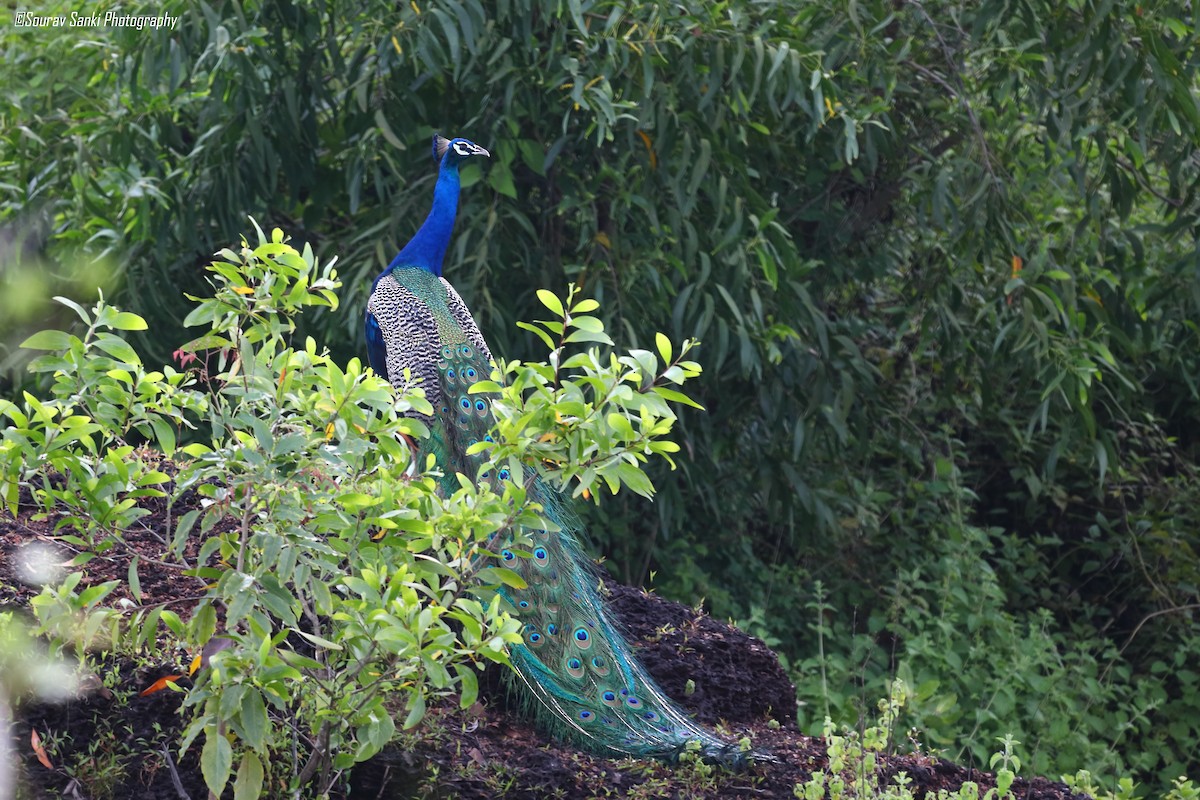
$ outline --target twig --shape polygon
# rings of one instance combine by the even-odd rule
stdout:
[[[320,767],[324,773],[325,766],[323,762],[328,758],[328,747],[330,727],[330,723],[326,721],[322,723],[315,741],[311,742],[313,749],[305,765],[297,777],[297,785],[302,785],[308,782]]]
[[[1152,186],[1142,173],[1130,162],[1116,155],[1115,160],[1118,165],[1130,172],[1134,175],[1138,183],[1147,191],[1161,201],[1176,209],[1180,208],[1185,204],[1181,199],[1169,197],[1163,194]]]
[[[1171,613],[1200,609],[1200,603],[1193,603],[1159,610],[1148,614],[1140,621],[1121,648],[1119,653],[1123,654],[1144,625],[1152,619],[1158,616]]]
[[[905,62],[922,74],[927,76],[951,92],[959,101],[967,115],[981,147],[984,165],[990,177],[995,181],[997,177],[992,167],[992,159],[982,127],[974,110],[967,98],[966,89],[951,49],[939,31],[935,23],[919,0],[909,0],[910,4],[916,7],[929,25],[938,42],[954,80],[957,85],[957,90],[952,87],[942,78],[921,65],[909,60]]]
[[[165,761],[169,769],[172,783],[180,800],[191,800],[191,798],[184,788],[174,762],[170,754],[168,747],[164,744],[162,750]]]

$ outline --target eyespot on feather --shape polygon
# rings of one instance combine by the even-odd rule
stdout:
[[[575,629],[573,636],[576,645],[579,649],[583,650],[590,649],[592,642],[592,638],[589,632],[583,626]]]

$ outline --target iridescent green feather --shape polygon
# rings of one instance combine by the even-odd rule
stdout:
[[[580,526],[564,508],[559,494],[537,479],[531,495],[560,530],[552,533],[542,530],[527,532],[532,541],[529,551],[517,550],[512,532],[502,534],[495,548],[504,564],[525,579],[527,589],[504,588],[501,593],[524,624],[524,643],[511,647],[511,659],[530,713],[549,731],[601,753],[674,759],[692,741],[699,742],[702,757],[736,766],[744,762],[747,755],[697,724],[661,691],[637,661],[629,645],[611,621],[598,590],[600,584],[594,566],[579,545]],[[483,456],[466,454],[471,445],[488,438],[492,423],[489,393],[470,394],[470,385],[488,377],[491,367],[482,353],[464,340],[442,346],[437,370],[444,403],[438,414],[434,447],[444,446],[447,489],[453,488],[452,472],[460,472],[473,479],[507,479],[506,469],[494,476],[479,474]],[[438,328],[444,330],[445,320],[438,319]]]

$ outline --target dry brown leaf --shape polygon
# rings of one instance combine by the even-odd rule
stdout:
[[[54,769],[53,765],[41,744],[40,737],[36,729],[31,729],[31,746],[39,762],[48,769]]]

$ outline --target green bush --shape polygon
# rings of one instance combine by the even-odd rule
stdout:
[[[699,372],[665,336],[658,339],[661,358],[643,350],[603,358],[598,348],[573,353],[580,343],[608,341],[590,300],[542,295],[554,318],[538,326],[555,334],[549,363],[504,364],[509,385],[486,384],[500,393],[494,460],[511,464],[514,480],[480,486],[460,476],[458,491],[444,493],[436,464],[416,465],[401,435],[420,438],[429,432],[405,411],[432,412],[419,386],[400,394],[353,359],[343,368],[310,338],[293,347],[294,317],[308,306],[337,307],[337,277],[332,264],[319,265],[310,248],[298,253],[277,229],[251,246],[222,250],[212,267],[215,294],[199,300],[187,323],[209,329],[176,352],[185,369],[150,372],[119,331],[144,329],[144,319],[100,302],[90,312],[64,299],[88,328],[81,336],[47,329],[29,338],[25,346],[47,351],[30,368],[53,374],[52,400],[0,401],[0,414],[9,420],[0,449],[8,511],[18,512],[21,486],[29,486],[35,506],[59,517],[59,541],[77,548],[76,566],[101,553],[120,553],[123,532],[145,513],[141,498],[166,496],[167,473],[156,468],[163,456],[182,456],[169,496],[172,503],[194,490],[202,503],[178,514],[166,549],[167,568],[210,582],[188,621],[158,605],[129,614],[100,604],[121,582],[111,581],[76,592],[81,572],[45,589],[31,602],[41,628],[60,651],[156,646],[162,626],[204,655],[204,668],[183,703],[191,718],[182,742],[184,750],[203,734],[201,764],[206,782],[218,795],[232,779],[238,797],[260,797],[267,782],[326,793],[345,770],[379,752],[396,734],[393,712],[404,707],[403,729],[421,723],[431,697],[456,695],[463,708],[475,703],[480,665],[507,661],[506,644],[519,641],[520,624],[504,608],[495,587],[521,578],[493,563],[489,544],[500,530],[545,528],[521,476],[536,471],[568,490],[653,493],[640,465],[649,457],[678,450],[665,437],[675,418],[667,402],[693,402],[673,388]],[[129,561],[129,591],[139,596],[136,555]],[[187,544],[198,537],[202,543],[193,559]]]

